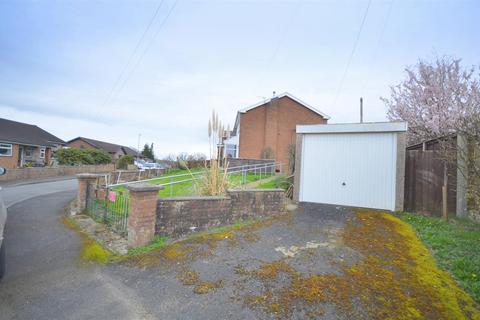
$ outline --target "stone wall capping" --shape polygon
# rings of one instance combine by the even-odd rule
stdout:
[[[228,189],[227,192],[228,193],[251,192],[257,193],[264,192],[280,192],[278,191],[284,192],[284,190],[279,188],[274,188],[270,189]]]
[[[149,184],[143,183],[132,183],[134,184],[127,185],[127,189],[132,192],[149,192],[162,190],[165,187],[158,185]]]
[[[104,175],[104,174],[86,173],[78,173],[80,174],[76,174],[77,179],[95,179],[99,177],[103,177]]]
[[[188,197],[171,197],[161,198],[161,201],[187,201],[191,200],[200,201],[221,200],[227,200],[231,199],[227,196],[190,196]]]

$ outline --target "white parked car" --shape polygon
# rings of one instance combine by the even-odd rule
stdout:
[[[148,162],[146,164],[145,162],[146,169],[161,169],[161,167],[158,163]]]
[[[1,186],[0,188],[0,279],[2,278],[5,272],[6,257],[5,256],[5,247],[3,239],[4,233],[4,229],[7,217],[7,210],[1,197]],[[2,175],[6,173],[6,169],[2,167],[0,167],[0,175]]]
[[[144,171],[146,168],[146,162],[143,160],[135,160],[134,163],[135,167],[136,165],[137,167],[140,171]]]
[[[160,169],[163,167],[159,164],[154,162],[147,162],[143,160],[136,160],[134,163],[138,168],[141,171],[155,169]]]

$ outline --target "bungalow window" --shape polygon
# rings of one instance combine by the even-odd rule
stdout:
[[[0,143],[0,156],[12,156],[12,144],[10,144]]]
[[[33,157],[35,148],[33,147],[25,147],[25,157]]]
[[[40,158],[43,159],[45,158],[45,154],[46,150],[45,148],[40,148]]]

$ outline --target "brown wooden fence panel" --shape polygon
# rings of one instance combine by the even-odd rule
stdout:
[[[405,211],[414,212],[437,216],[441,216],[442,208],[442,188],[444,177],[444,162],[438,156],[435,151],[407,150],[405,180]],[[448,207],[449,215],[455,215],[456,207],[456,170],[452,167],[448,167],[448,184],[447,188],[448,200]]]

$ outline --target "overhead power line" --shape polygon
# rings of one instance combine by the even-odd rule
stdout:
[[[281,29],[279,37],[271,56],[268,59],[265,65],[265,67],[261,77],[259,77],[260,80],[258,88],[262,89],[266,77],[270,71],[272,64],[279,52],[282,46],[286,39],[290,29],[294,22],[296,16],[299,10],[303,4],[303,0],[297,0],[294,7],[290,12],[287,23],[282,24],[285,26]]]
[[[377,60],[379,49],[381,45],[388,22],[392,11],[394,0],[391,0],[386,14],[385,17],[378,40],[373,52],[371,62],[368,68],[367,75],[370,75],[371,72],[377,64]],[[370,78],[368,77],[364,77],[363,85],[362,86],[361,95],[364,96],[365,90],[368,84]]]
[[[149,21],[144,31],[135,46],[122,70],[116,79],[109,93],[103,103],[102,108],[109,102],[113,95],[122,78],[127,70],[146,36],[157,16],[161,7],[165,0],[161,0],[158,5],[153,15]]]
[[[179,0],[176,0],[159,26],[159,27],[156,32],[150,40],[148,44],[146,45],[145,49],[133,66],[129,73],[122,84],[120,88],[119,92],[121,92],[126,84],[127,83],[137,67],[149,50],[157,36],[160,32],[166,23],[168,19],[171,15],[177,4],[178,4]]]
[[[362,19],[359,30],[358,30],[355,41],[348,59],[346,67],[337,90],[334,102],[334,107],[336,105],[339,95],[343,87],[343,84],[346,77],[352,61],[354,55],[361,35],[364,26],[369,10],[371,4],[371,0],[369,0]]]

